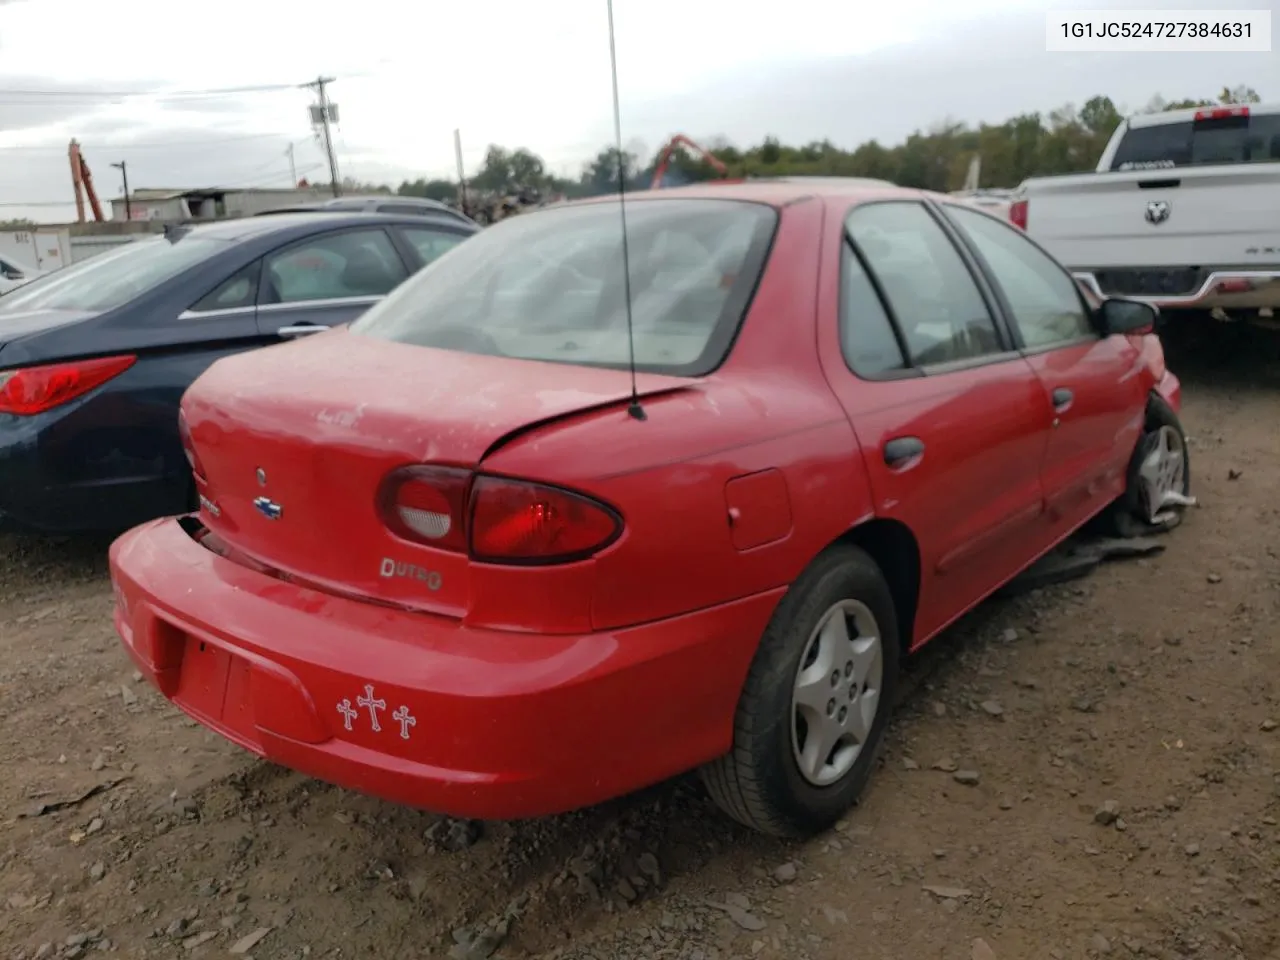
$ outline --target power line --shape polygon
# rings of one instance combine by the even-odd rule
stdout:
[[[43,207],[66,206],[73,206],[75,202],[73,198],[68,200],[48,201],[0,201],[0,207],[6,208],[21,207]]]
[[[266,176],[260,176],[247,181],[237,181],[229,183],[223,183],[221,186],[235,188],[252,188],[286,176],[283,171]],[[320,161],[300,167],[296,171],[297,175],[302,176],[308,173],[323,169],[326,165]],[[296,189],[296,182],[290,184],[289,188],[281,187],[280,190],[291,189]]]
[[[92,150],[128,151],[138,149],[169,149],[181,147],[200,147],[228,143],[270,139],[286,139],[289,135],[282,133],[264,133],[194,140],[153,141],[135,142],[105,142],[93,141]],[[54,154],[65,154],[67,148],[63,146],[26,145],[10,146],[0,145],[0,156],[15,152]]]
[[[121,97],[146,97],[165,98],[192,97],[199,98],[241,95],[251,93],[274,92],[299,89],[309,84],[276,84],[166,91],[158,90],[105,91],[99,90],[46,90],[11,88],[0,88],[0,97],[20,96],[25,97],[86,99],[94,100]]]
[[[194,192],[228,188],[232,189],[250,187],[284,177],[286,173],[282,170],[269,173],[257,172],[247,176],[243,175],[229,180],[217,181],[218,186],[213,188],[189,188]],[[74,199],[64,200],[21,201],[0,201],[0,208],[32,207],[39,208],[69,206],[74,205]],[[326,165],[322,162],[316,162],[298,167],[297,174],[302,175],[323,169]],[[174,188],[174,193],[187,192],[180,188]],[[266,165],[254,168],[254,171],[262,171]],[[107,197],[108,202],[113,199],[124,199]],[[138,202],[145,202],[135,197]],[[278,160],[272,162],[278,164]]]

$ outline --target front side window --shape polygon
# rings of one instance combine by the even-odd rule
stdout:
[[[846,231],[881,288],[907,347],[913,366],[925,366],[970,360],[1004,351],[993,319],[973,278],[955,246],[924,206],[915,202],[882,202],[856,207],[846,220]]]
[[[545,210],[508,219],[462,242],[449,255],[447,269],[424,270],[352,325],[352,332],[405,343],[488,355],[625,368],[633,341],[637,368],[693,376],[709,372],[722,361],[742,319],[765,260],[778,215],[772,207],[740,201],[655,199],[629,201],[626,208],[631,337],[628,333],[628,289],[618,202],[608,201]]]
[[[296,244],[265,258],[260,288],[259,303],[272,304],[386,295],[406,278],[407,271],[387,234],[382,229],[366,229],[321,235]]]
[[[178,231],[171,237],[158,236],[122,244],[119,249],[65,267],[32,280],[0,301],[0,313],[41,310],[57,310],[103,312],[119,307],[170,279],[229,248],[228,241],[208,239],[187,231]]]
[[[1094,330],[1079,296],[1077,282],[1019,231],[991,217],[954,205],[948,205],[947,214],[973,243],[1003,292],[1027,347],[1033,349],[1076,341],[1094,335]]]

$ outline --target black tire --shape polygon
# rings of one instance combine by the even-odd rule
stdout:
[[[1160,396],[1152,395],[1148,400],[1143,431],[1133,452],[1126,472],[1126,489],[1102,516],[1104,530],[1111,535],[1127,538],[1146,536],[1171,529],[1179,521],[1166,525],[1153,525],[1146,520],[1142,508],[1137,474],[1143,460],[1149,452],[1157,432],[1164,427],[1173,428],[1182,443],[1184,466],[1181,493],[1190,496],[1191,476],[1189,452],[1185,433],[1177,415]]]
[[[889,587],[877,564],[862,549],[842,544],[823,552],[787,591],[765,631],[747,677],[736,712],[733,745],[730,753],[702,767],[701,776],[711,797],[727,814],[752,829],[775,836],[800,837],[820,832],[835,823],[858,800],[873,769],[896,696],[901,644],[897,615]],[[868,607],[880,630],[883,666],[879,706],[866,742],[852,767],[830,786],[814,786],[801,772],[792,747],[792,691],[809,639],[827,611],[841,600],[855,600]]]

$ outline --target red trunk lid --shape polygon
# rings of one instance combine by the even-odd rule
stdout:
[[[466,556],[405,541],[386,528],[377,508],[378,493],[387,474],[400,465],[423,463],[476,467],[491,448],[513,431],[573,412],[626,401],[631,389],[626,371],[497,358],[395,343],[337,330],[303,341],[246,353],[215,363],[187,392],[182,406],[204,481],[202,519],[223,541],[276,570],[321,587],[455,616],[464,615],[469,605],[469,565]],[[688,379],[642,374],[638,383],[642,395],[688,385]]]

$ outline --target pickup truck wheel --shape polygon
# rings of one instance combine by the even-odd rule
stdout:
[[[1153,396],[1148,404],[1144,428],[1130,461],[1125,492],[1110,509],[1108,519],[1113,532],[1124,537],[1142,536],[1158,531],[1171,529],[1178,524],[1190,493],[1189,455],[1185,433],[1177,416],[1162,399]]]
[[[758,831],[772,835],[798,837],[820,832],[838,820],[858,799],[873,769],[896,691],[900,644],[896,613],[889,587],[875,562],[862,549],[838,545],[818,557],[781,600],[756,652],[736,710],[732,751],[701,769],[702,778],[713,800],[734,819]]]

